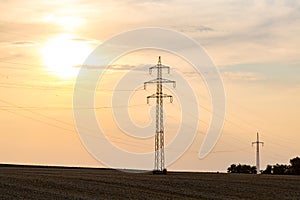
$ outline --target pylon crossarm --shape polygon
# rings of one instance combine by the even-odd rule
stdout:
[[[160,98],[158,97],[165,98],[170,98],[170,101],[172,104],[173,100],[173,96],[171,95],[163,94],[161,95],[153,94],[149,96],[147,96],[147,104],[149,104],[149,99],[152,98]]]
[[[162,65],[161,68],[163,69],[167,69],[168,70],[168,74],[170,74],[170,67],[168,66]]]
[[[170,67],[168,66],[160,65],[156,65],[154,66],[149,68],[149,74],[152,74],[153,70],[156,69],[160,68],[161,69],[167,69],[168,71],[168,75],[170,72]]]
[[[157,79],[155,79],[145,82],[144,83],[144,89],[146,89],[147,84],[157,84],[158,80],[157,82]]]
[[[153,79],[149,81],[145,82],[147,84],[151,84],[156,83],[161,79],[156,78],[154,79]]]
[[[146,85],[149,84],[165,83],[172,83],[174,88],[176,87],[176,81],[169,80],[167,79],[158,78],[145,82],[144,83],[144,89],[146,89]]]
[[[165,98],[170,98],[170,101],[172,104],[173,100],[173,96],[171,95],[164,94],[160,97]]]
[[[152,66],[154,67],[150,67],[149,70],[149,74],[151,75],[154,68],[157,68],[157,66]]]
[[[157,94],[153,94],[149,96],[147,96],[147,104],[149,104],[149,99],[152,98],[157,98],[159,96]]]

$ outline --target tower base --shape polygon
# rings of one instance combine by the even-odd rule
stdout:
[[[155,175],[161,174],[166,175],[167,173],[167,169],[163,169],[162,171],[160,170],[154,170],[151,172]]]

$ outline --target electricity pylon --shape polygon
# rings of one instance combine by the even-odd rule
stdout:
[[[144,82],[144,89],[146,89],[147,84],[156,84],[156,93],[149,96],[147,96],[147,104],[149,104],[149,99],[151,98],[155,98],[156,100],[156,122],[155,143],[155,151],[154,168],[153,173],[156,174],[162,174],[160,173],[166,174],[167,171],[165,167],[165,162],[164,141],[164,126],[163,121],[164,123],[163,116],[163,99],[166,98],[170,98],[170,102],[172,103],[173,101],[173,97],[172,95],[164,94],[163,91],[162,87],[163,83],[172,83],[174,88],[176,86],[176,82],[171,80],[165,79],[162,76],[162,71],[163,69],[167,69],[169,74],[170,72],[170,67],[162,65],[161,62],[161,58],[159,55],[158,64],[154,66],[149,68],[149,73],[152,74],[152,71],[155,70],[157,71],[157,75],[156,79],[151,80],[147,82]]]
[[[260,152],[259,147],[261,143],[263,147],[264,143],[265,142],[260,142],[259,139],[259,134],[257,131],[257,140],[256,142],[252,142],[252,147],[254,143],[256,146],[256,162],[257,174],[261,173],[260,172],[260,157],[259,150]]]

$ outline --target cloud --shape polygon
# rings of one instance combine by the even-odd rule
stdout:
[[[216,31],[215,29],[208,26],[200,25],[196,26],[197,25],[193,26],[174,26],[173,28],[181,32],[190,33],[205,32],[209,32]]]
[[[17,41],[9,43],[14,46],[35,46],[39,45],[39,43],[32,41]]]
[[[146,65],[142,64],[134,66],[135,65],[125,64],[116,64],[112,65],[109,65],[108,69],[107,66],[102,66],[84,65],[78,65],[73,67],[76,68],[82,68],[92,70],[100,70],[117,71],[127,71],[131,70],[140,71],[148,71],[148,68],[153,65]]]
[[[79,38],[72,38],[71,40],[75,41],[89,43],[94,44],[98,44],[102,43],[98,40],[93,39],[83,38],[77,37]]]
[[[222,78],[226,80],[244,81],[254,81],[263,80],[266,78],[262,75],[257,73],[249,72],[223,72],[222,74]]]
[[[124,70],[130,70],[136,67],[137,66],[134,66],[126,64],[122,65],[119,64],[115,65],[109,65],[109,70],[117,70],[115,71]],[[107,66],[100,66],[84,65],[78,65],[73,67],[80,68],[81,68],[81,67],[86,69],[97,70],[102,70],[107,68]]]
[[[236,63],[251,63],[255,62],[262,63],[277,61],[288,63],[288,62],[298,60],[299,44],[300,25],[299,1],[254,0],[238,1],[240,0],[192,1],[187,2],[180,0],[153,0],[141,1],[135,0],[95,2],[90,0],[71,3],[69,9],[64,9],[66,3],[57,1],[53,2],[37,2],[30,0],[23,3],[14,0],[5,2],[5,7],[20,7],[25,8],[20,10],[16,9],[11,11],[11,9],[3,10],[2,19],[8,23],[0,24],[1,29],[6,31],[10,34],[0,33],[6,37],[19,36],[13,40],[36,40],[42,43],[47,38],[62,31],[62,27],[41,20],[50,15],[59,16],[75,16],[87,22],[78,31],[79,37],[72,40],[96,44],[114,34],[134,28],[149,26],[157,26],[176,29],[187,34],[205,46],[219,66],[224,66]],[[164,5],[166,6],[155,6],[155,4]],[[96,38],[96,40],[88,38]]]

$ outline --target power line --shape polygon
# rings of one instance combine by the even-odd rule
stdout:
[[[23,114],[18,113],[14,111],[0,109],[2,111],[8,112],[12,114],[20,116],[34,121],[44,124],[60,129],[68,132],[69,133],[74,133],[77,131],[74,129],[66,128],[62,126],[56,124],[50,123],[46,121],[39,119]],[[147,147],[149,146],[143,145],[138,145],[135,143],[126,142],[123,138],[113,136],[109,135],[111,136],[108,136],[113,142],[123,144],[130,146],[143,147]],[[54,120],[54,118],[56,122],[59,122],[65,125],[72,126],[70,127],[74,128],[74,124],[73,124],[59,120],[58,119],[43,115],[39,114],[41,113],[32,112],[30,113],[35,114],[39,116],[43,116],[50,119]],[[87,127],[83,127],[87,130],[84,134],[93,137],[101,138],[102,140],[106,140],[105,139],[99,136],[87,133],[90,131],[94,131],[92,130],[88,130],[88,128]],[[8,102],[1,100],[3,103],[8,103]],[[29,111],[27,110],[25,109],[25,111]],[[65,133],[64,131],[63,133]]]
[[[54,87],[44,86],[23,84],[9,83],[0,83],[1,84],[0,87],[7,88],[15,87],[19,87],[31,89],[50,90],[55,90],[58,88]],[[235,117],[234,114],[230,113],[227,110],[227,114],[232,116],[241,121],[242,123],[254,128],[254,129],[258,129],[254,125],[246,121],[239,117]],[[243,130],[247,130],[245,131],[250,133],[253,132],[241,126],[241,124],[236,123],[229,119],[225,118],[225,121],[237,127],[242,129]],[[32,66],[37,67],[37,66],[41,67],[43,65],[37,65],[22,63],[10,62],[4,61],[0,61],[0,62],[14,64],[24,65],[28,66]],[[198,105],[208,112],[212,112],[211,110],[201,105]],[[281,136],[277,136],[277,138],[287,140],[288,142],[292,142]],[[30,70],[25,68],[24,68],[21,70]],[[111,91],[118,92],[115,90],[110,90]],[[201,96],[205,98],[207,98],[202,95]],[[19,68],[14,68],[17,69],[21,69]],[[126,90],[121,90],[124,91],[128,91]],[[108,90],[104,90],[107,91],[110,91]],[[101,91],[105,91],[103,90],[101,90]],[[219,117],[218,114],[217,117]],[[279,145],[279,143],[276,144]],[[265,130],[267,129],[262,129]],[[274,137],[276,136],[275,134]]]
[[[7,88],[16,87],[20,87],[24,88],[26,87],[30,89],[34,89],[47,90],[45,89],[52,90],[56,90],[56,88],[55,87],[51,88],[51,89],[46,86],[44,88],[44,86],[20,84],[19,85],[15,84],[16,85],[10,84],[6,85],[3,82],[1,86],[0,84],[0,87]],[[40,107],[34,107],[30,108],[28,107],[24,109],[32,109],[32,110],[36,109],[40,110],[44,109],[55,110],[53,109],[62,110],[68,110],[73,108],[67,107],[58,107],[54,108]],[[41,65],[31,64],[21,63],[4,61],[0,61],[0,62],[10,64],[22,65],[34,67],[45,67]],[[245,130],[250,133],[249,128],[248,129],[240,125],[242,124],[237,122],[227,119],[229,118],[225,118],[226,122],[233,124],[240,129]],[[272,138],[277,137],[278,139],[282,139],[286,140],[290,145],[291,143],[296,144],[296,142],[292,141],[281,136],[274,135],[270,134],[265,135]],[[242,118],[238,117],[235,117],[239,120],[243,122],[241,123],[248,125],[252,128],[256,127],[256,125],[250,124],[250,123],[246,121],[242,121]],[[272,140],[269,141],[275,145],[278,145],[282,147],[283,147],[287,148],[281,144],[277,143]],[[32,69],[24,68],[11,67],[11,69],[30,70]],[[211,113],[211,109],[203,109]],[[85,109],[95,109],[93,108],[82,108]],[[104,108],[94,108],[97,109],[106,109]],[[9,109],[7,108],[1,108],[2,110],[5,109]],[[227,112],[230,115],[234,116],[234,115]],[[262,130],[267,130],[263,128],[262,128]],[[18,109],[22,109],[20,108],[15,108]],[[198,106],[202,107],[201,105]],[[272,131],[267,131],[270,132]]]

